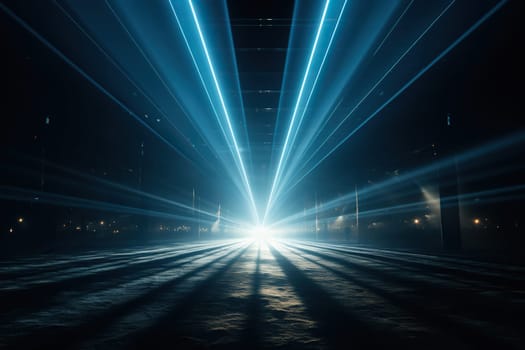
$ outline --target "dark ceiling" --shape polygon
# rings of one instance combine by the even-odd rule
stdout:
[[[240,0],[228,1],[228,7],[231,23],[232,32],[247,123],[247,127],[252,149],[252,160],[257,173],[268,172],[272,149],[279,149],[282,135],[274,135],[281,91],[289,38],[293,15],[293,1],[260,1],[248,2]]]

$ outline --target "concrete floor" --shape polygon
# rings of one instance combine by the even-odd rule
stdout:
[[[525,268],[452,257],[355,247],[347,245],[300,241],[242,241],[236,240],[150,246],[142,249],[120,249],[89,251],[72,254],[46,254],[0,262],[0,345],[15,348],[52,348],[101,349],[158,347],[163,348],[217,348],[230,349],[283,348],[312,349],[335,348],[476,348],[518,348],[525,343],[525,312]]]

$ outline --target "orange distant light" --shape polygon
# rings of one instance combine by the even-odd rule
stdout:
[[[17,219],[18,223],[23,223],[24,219],[25,218],[20,217]]]
[[[416,218],[413,220],[414,224],[419,224],[420,222],[421,221],[417,218]]]
[[[479,218],[476,218],[473,220],[474,224],[479,225],[481,221]]]

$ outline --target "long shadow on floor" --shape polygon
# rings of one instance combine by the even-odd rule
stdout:
[[[124,302],[111,307],[106,311],[89,318],[77,325],[73,327],[65,329],[54,329],[44,328],[39,331],[34,333],[29,337],[25,336],[19,339],[14,339],[11,345],[14,348],[38,348],[42,349],[55,348],[71,348],[80,343],[84,340],[92,338],[98,333],[108,328],[120,318],[135,311],[141,307],[153,301],[162,295],[173,291],[176,286],[188,279],[207,269],[236,252],[236,249],[226,248],[222,248],[225,250],[230,250],[218,257],[179,277],[168,280],[146,292]],[[186,262],[170,268],[177,268],[190,262]]]
[[[425,271],[425,273],[446,274],[462,278],[472,279],[504,287],[519,289],[521,290],[525,288],[525,282],[520,275],[515,278],[510,278],[505,275],[498,275],[499,270],[492,268],[490,274],[481,273],[476,271],[464,270],[461,266],[472,267],[472,265],[464,265],[456,262],[456,264],[460,264],[459,268],[433,264],[421,261],[422,262],[381,255],[375,255],[369,252],[363,252],[356,250],[349,251],[335,247],[323,246],[322,248],[325,250],[348,256],[355,256],[387,263],[407,266]],[[316,249],[320,249],[316,245],[306,243],[301,244]]]
[[[245,322],[241,336],[241,343],[237,348],[248,349],[258,349],[262,348],[262,337],[260,333],[261,328],[262,308],[262,302],[260,293],[261,279],[260,267],[261,251],[261,247],[259,243],[258,247],[255,270],[253,275],[251,293],[247,306],[246,311],[247,318]]]
[[[421,279],[416,279],[389,272],[388,270],[348,261],[349,260],[315,250],[298,246],[291,246],[304,252],[312,255],[338,264],[348,269],[372,276],[378,280],[410,288],[416,292],[418,297],[425,297],[425,302],[430,306],[434,306],[440,308],[446,306],[456,314],[468,315],[471,319],[484,320],[514,327],[518,324],[523,324],[524,322],[520,316],[524,307],[515,303],[509,303],[508,300],[491,296],[475,294],[470,291],[451,287],[446,287]]]
[[[216,246],[186,253],[184,253],[155,260],[148,260],[132,264],[124,264],[121,266],[113,269],[102,271],[88,275],[74,276],[68,278],[39,285],[27,289],[21,290],[8,291],[0,293],[0,298],[2,302],[0,305],[0,314],[15,310],[18,312],[29,309],[39,309],[51,304],[56,295],[66,290],[70,291],[77,290],[85,290],[94,283],[107,281],[127,275],[134,276],[149,268],[154,268],[186,258],[200,254],[215,251],[228,245]]]
[[[434,336],[426,336],[425,339],[411,339],[411,346],[420,346],[426,348],[441,348],[452,345],[458,346],[457,342],[449,337],[455,338],[463,342],[463,347],[467,344],[480,348],[484,346],[488,346],[492,348],[498,348],[504,345],[501,340],[498,340],[481,333],[468,325],[459,322],[445,314],[441,314],[419,301],[401,295],[397,295],[384,289],[345,273],[295,251],[293,252],[308,261],[321,267],[339,277],[344,279],[353,284],[368,290],[384,299],[393,305],[409,312],[422,322],[437,328],[441,331],[444,336],[437,334]]]
[[[401,344],[399,340],[392,334],[384,329],[380,331],[372,329],[356,316],[348,312],[343,305],[334,299],[322,288],[307,276],[297,267],[285,257],[273,246],[269,245],[270,250],[291,284],[306,307],[307,311],[310,315],[318,324],[318,336],[326,339],[330,347],[335,349],[362,348],[398,348],[395,346]]]
[[[131,337],[130,342],[126,345],[130,348],[138,349],[151,348],[165,348],[169,345],[174,348],[193,348],[191,349],[209,348],[206,344],[195,342],[190,338],[191,335],[182,333],[178,324],[181,320],[191,317],[191,311],[201,302],[205,299],[208,294],[212,291],[214,286],[217,282],[240,258],[246,251],[250,245],[248,245],[232,258],[223,266],[214,272],[204,280],[201,281],[175,305],[170,308],[151,326],[145,329],[141,330]]]

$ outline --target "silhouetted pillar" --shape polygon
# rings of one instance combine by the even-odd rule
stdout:
[[[358,243],[362,243],[361,240],[361,235],[359,229],[359,205],[358,188],[356,183],[355,188],[355,225],[357,240]]]
[[[454,161],[452,165],[444,167],[440,172],[439,186],[440,192],[441,229],[442,248],[452,250],[457,250],[461,249],[461,236],[458,192],[458,173],[456,164]],[[448,112],[445,120],[443,134],[444,138],[442,142],[442,156],[450,156],[454,153],[458,135],[455,134],[453,116]]]
[[[461,249],[461,239],[460,220],[458,194],[457,170],[455,165],[443,170],[440,180],[440,196],[441,218],[441,238],[443,248],[451,250],[457,250]]]
[[[192,219],[190,225],[190,239],[193,239],[197,238],[198,232],[197,226],[196,199],[196,194],[195,187],[193,187],[192,190],[192,213],[191,215]]]
[[[317,191],[315,194],[315,229],[314,227],[315,235],[315,239],[318,240],[319,240],[319,207],[317,197]]]

